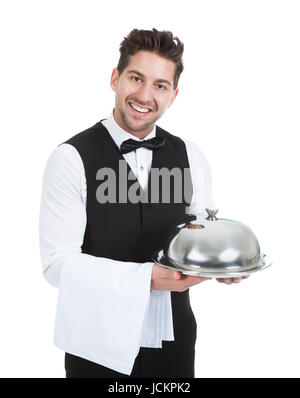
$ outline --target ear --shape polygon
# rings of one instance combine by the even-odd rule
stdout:
[[[168,108],[172,106],[170,105],[172,105],[174,101],[177,96],[178,92],[178,88],[177,87],[173,94],[171,98],[170,102],[168,106]]]
[[[118,70],[117,68],[114,68],[112,72],[110,83],[110,85],[113,91],[116,92],[119,75]]]

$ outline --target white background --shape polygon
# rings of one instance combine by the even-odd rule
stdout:
[[[197,143],[208,159],[212,168],[214,200],[219,208],[219,216],[239,220],[249,225],[259,240],[262,250],[273,258],[273,266],[238,284],[230,286],[211,281],[195,286],[190,291],[193,309],[198,323],[198,336],[196,350],[196,377],[299,377],[300,336],[299,291],[300,270],[299,257],[299,150],[300,60],[299,56],[300,20],[299,1],[277,0],[196,1],[156,0],[149,1],[46,1],[8,1],[1,1],[0,11],[1,63],[0,87],[1,135],[1,202],[0,377],[64,377],[64,353],[53,345],[54,318],[58,291],[43,279],[38,244],[38,220],[42,178],[46,162],[53,149],[70,137],[109,115],[114,103],[114,95],[109,86],[111,71],[117,65],[120,43],[132,28],[170,30],[185,43],[184,61],[185,69],[179,81],[179,93],[173,105],[158,123],[163,128]]]

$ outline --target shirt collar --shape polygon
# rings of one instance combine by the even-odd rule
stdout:
[[[132,139],[139,141],[141,141],[140,139],[122,129],[115,120],[113,114],[113,109],[110,115],[107,119],[103,120],[102,123],[106,128],[115,142],[119,149],[121,145],[125,140]],[[143,139],[150,139],[155,137],[156,135],[156,126],[155,124],[153,130]]]

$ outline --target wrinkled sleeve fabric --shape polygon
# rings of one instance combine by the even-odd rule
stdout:
[[[207,218],[206,208],[214,208],[216,207],[215,203],[213,199],[212,190],[212,182],[211,169],[208,160],[198,146],[194,143],[187,140],[184,140],[186,146],[190,168],[192,181],[193,193],[191,203],[188,209],[188,213],[195,215],[199,218]]]
[[[83,183],[79,155],[71,145],[63,144],[55,149],[50,156],[45,167],[41,199],[39,225],[40,249],[44,276],[50,284],[59,288],[55,322],[54,343],[58,348],[125,374],[130,374],[139,349],[150,303],[150,288],[153,263],[139,263],[118,261],[82,253],[81,249],[86,225],[86,209],[84,201]]]

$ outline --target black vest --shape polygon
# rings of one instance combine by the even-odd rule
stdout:
[[[107,130],[100,121],[88,129],[74,136],[65,142],[75,147],[80,155],[84,166],[87,185],[87,222],[82,249],[83,253],[122,261],[143,262],[153,261],[152,254],[165,246],[176,229],[177,225],[192,218],[186,214],[186,207],[190,204],[192,193],[191,175],[189,169],[189,164],[185,144],[181,139],[156,126],[156,136],[165,136],[167,142],[164,146],[153,152],[151,169],[155,168],[160,169],[164,167],[168,169],[179,168],[188,180],[190,194],[185,199],[183,192],[181,204],[174,200],[174,187],[171,178],[170,191],[170,203],[162,203],[161,196],[158,203],[151,203],[151,170],[147,190],[149,202],[141,201],[137,203],[118,203],[119,190],[117,182],[117,203],[99,203],[96,196],[97,189],[102,181],[96,179],[97,171],[103,168],[109,168],[114,170],[118,182],[119,176],[119,161],[124,159],[118,148]],[[171,292],[172,302],[174,330],[176,335],[176,327],[186,321],[191,312],[188,290],[181,292]],[[127,181],[128,191],[133,183],[140,187],[136,178]],[[127,175],[131,171],[127,163]],[[188,169],[188,173],[184,174],[184,169]]]

